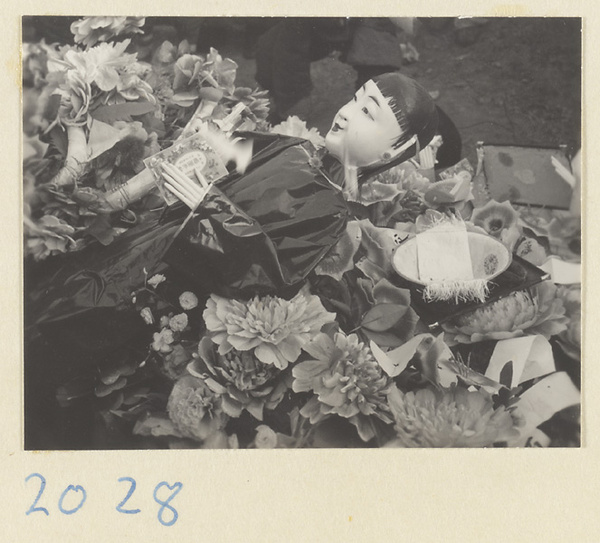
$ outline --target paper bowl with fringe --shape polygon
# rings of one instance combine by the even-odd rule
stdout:
[[[487,293],[487,283],[502,273],[510,266],[512,259],[512,254],[501,242],[490,236],[479,232],[467,232],[469,249],[473,273],[473,279],[462,281],[450,280],[446,283],[428,284],[420,279],[417,252],[417,236],[422,234],[412,235],[394,250],[392,257],[392,265],[397,274],[403,278],[415,284],[425,287],[423,294],[425,299],[429,301],[446,301],[452,299],[457,302],[475,300],[484,301]],[[444,262],[440,262],[440,266],[444,266]]]

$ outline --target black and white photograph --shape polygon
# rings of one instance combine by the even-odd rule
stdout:
[[[24,446],[25,451],[197,449],[581,448],[582,324],[581,219],[582,17],[451,17],[224,17],[27,15],[21,18]]]

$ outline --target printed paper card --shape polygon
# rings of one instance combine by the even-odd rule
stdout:
[[[191,179],[199,184],[194,170],[198,169],[210,184],[224,176],[228,174],[228,172],[222,159],[206,141],[202,134],[197,134],[188,138],[176,142],[170,147],[144,160],[146,167],[152,170],[162,195],[168,205],[173,204],[179,200],[164,187],[164,180],[162,173],[161,164],[167,162],[178,168]]]

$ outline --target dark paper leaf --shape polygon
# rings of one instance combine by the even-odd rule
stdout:
[[[502,388],[500,384],[486,377],[460,361],[453,358],[443,358],[438,361],[438,374],[442,373],[446,381],[449,379],[452,383],[458,379],[467,386],[487,387],[498,391],[507,389]],[[451,384],[441,379],[441,386],[448,386]]]
[[[112,227],[108,218],[102,215],[98,215],[90,225],[88,228],[88,234],[92,236],[96,239],[103,245],[108,245],[114,241],[115,235],[115,231]]]
[[[110,394],[110,393],[114,391],[119,390],[125,387],[127,383],[127,379],[124,377],[120,377],[117,381],[109,385],[107,385],[100,383],[96,386],[95,391],[96,396],[101,398],[106,396]]]
[[[45,106],[43,113],[43,118],[51,120],[55,120],[57,116],[61,101],[61,97],[56,94],[52,94],[48,99]]]
[[[171,99],[172,102],[182,107],[190,107],[199,97],[198,91],[189,91],[187,92],[181,92],[174,95]]]
[[[133,432],[136,435],[160,437],[163,436],[172,436],[181,437],[180,432],[175,427],[172,421],[167,416],[150,416],[143,421],[138,421],[134,427]]]
[[[358,326],[362,317],[375,303],[372,294],[373,286],[372,281],[368,279],[358,278],[355,284],[355,288],[352,291],[351,297],[352,318],[355,323],[355,326]]]
[[[388,330],[396,324],[406,312],[409,306],[389,303],[383,303],[376,305],[366,313],[361,324],[362,327],[375,332],[383,332]]]
[[[415,335],[417,324],[419,322],[419,318],[415,311],[410,307],[408,307],[406,313],[401,318],[388,332],[392,333],[398,337],[402,342],[406,341]],[[426,333],[428,330],[424,330]]]
[[[63,407],[67,407],[70,403],[72,401],[92,394],[94,387],[94,380],[89,378],[77,378],[64,385],[59,387],[56,392],[56,398],[58,403]]]
[[[156,106],[150,102],[146,101],[142,102],[128,102],[119,104],[100,106],[92,111],[91,116],[95,119],[107,123],[111,123],[117,121],[132,121],[134,116],[140,116],[155,110]]]
[[[511,388],[513,376],[513,363],[514,362],[510,361],[505,364],[500,373],[499,380],[500,383],[508,388]]]
[[[64,158],[67,154],[68,148],[68,140],[67,135],[65,130],[58,126],[56,126],[48,133],[47,140]],[[43,139],[46,141],[46,138]]]
[[[100,202],[104,201],[103,195],[98,191],[94,189],[88,187],[76,188],[71,195],[72,199],[78,204],[85,207],[92,207]]]
[[[364,446],[363,440],[357,435],[357,428],[345,419],[337,417],[331,417],[319,423],[314,432],[311,447],[318,448],[335,448],[360,447]]]
[[[153,112],[149,112],[139,117],[137,120],[141,122],[145,130],[149,133],[155,132],[157,135],[159,140],[163,138],[166,134],[166,130],[164,122],[156,117]]]
[[[100,410],[112,412],[121,409],[123,402],[124,394],[120,391],[115,394],[113,394],[106,396],[99,401],[99,406]]]
[[[382,348],[394,348],[398,347],[404,343],[404,339],[400,338],[396,335],[392,333],[388,332],[374,332],[364,328],[365,335],[378,346]]]
[[[373,295],[377,303],[388,303],[409,306],[410,304],[410,291],[407,289],[403,289],[395,286],[386,279],[381,279],[375,286],[373,290]]]
[[[381,280],[387,276],[387,273],[381,268],[365,257],[360,259],[356,264],[356,266],[364,275],[370,279],[375,283]]]
[[[111,385],[115,383],[121,376],[119,368],[113,368],[115,369],[108,370],[102,373],[100,378],[103,384],[107,385]]]

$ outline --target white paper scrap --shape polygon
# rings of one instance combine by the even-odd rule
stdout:
[[[524,421],[524,425],[519,427],[519,437],[509,441],[508,445],[520,447],[525,446],[529,438],[534,435],[538,426],[562,410],[580,404],[580,392],[571,380],[566,372],[556,372],[541,380],[521,395],[516,405],[516,412]]]
[[[495,347],[485,374],[486,377],[499,382],[501,373],[507,363],[512,362],[512,378],[509,388],[513,388],[523,382],[552,373],[556,370],[551,345],[543,336],[535,335],[498,341]]]
[[[400,374],[408,365],[415,354],[417,349],[423,340],[427,338],[433,338],[434,336],[430,334],[418,334],[399,347],[390,351],[385,352],[372,341],[370,343],[371,350],[376,360],[388,376],[394,377]],[[452,355],[448,347],[449,354]]]
[[[574,284],[581,283],[581,264],[579,263],[568,262],[564,261],[552,255],[540,268],[551,275],[551,280],[557,284]]]

